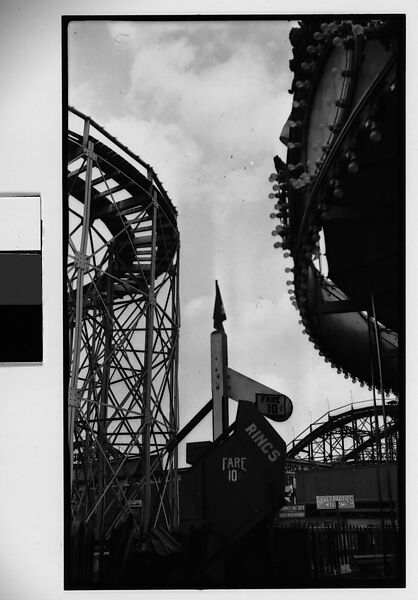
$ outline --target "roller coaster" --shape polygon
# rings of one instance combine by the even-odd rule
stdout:
[[[110,534],[129,521],[132,544],[146,544],[151,532],[156,529],[167,532],[178,523],[177,449],[168,450],[168,444],[178,430],[178,386],[177,382],[179,313],[179,236],[176,211],[153,169],[92,120],[75,109],[70,107],[68,134],[68,289],[68,436],[71,478],[71,510],[74,568],[79,574],[90,567],[81,564],[83,556],[95,557],[99,572],[103,565],[103,558],[109,551]]]
[[[398,408],[396,400],[389,400],[385,407],[380,403],[376,408],[371,400],[349,404],[327,412],[311,424],[288,445],[286,457],[300,459],[308,465],[343,463],[348,462],[353,463],[378,462],[387,460],[396,461],[399,441]]]

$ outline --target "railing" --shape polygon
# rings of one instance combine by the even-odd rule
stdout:
[[[365,400],[355,402],[351,402],[341,406],[337,407],[326,412],[308,426],[293,439],[287,446],[287,452],[291,449],[299,442],[305,438],[308,434],[313,432],[317,428],[326,423],[333,417],[342,414],[351,408],[352,409],[363,407],[373,406],[373,399]],[[386,398],[386,403],[396,401],[396,397]],[[377,406],[381,407],[381,402],[377,402]]]
[[[280,523],[280,526],[275,528],[275,541],[278,557],[278,579],[285,578],[290,585],[294,578],[305,584],[345,580],[385,580],[392,581],[400,575],[399,555],[399,532],[397,527],[393,525],[366,527],[350,526],[337,524],[327,527],[305,523]]]

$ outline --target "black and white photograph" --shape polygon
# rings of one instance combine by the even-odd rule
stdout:
[[[71,528],[67,561],[69,587],[150,588],[252,588],[396,585],[402,578],[399,475],[401,366],[399,352],[403,202],[403,87],[404,21],[401,16],[308,16],[295,20],[246,16],[239,18],[89,19],[65,21],[68,53],[68,426]]]
[[[273,595],[413,597],[414,528],[413,437],[413,365],[406,343],[414,326],[407,327],[406,265],[412,263],[409,179],[414,179],[407,150],[410,141],[411,35],[414,18],[402,7],[352,5],[352,12],[309,11],[267,2],[263,7],[184,2],[175,7],[165,2],[92,3],[90,11],[78,1],[53,8],[43,1],[20,6],[8,2],[3,10],[0,70],[5,96],[0,118],[5,143],[0,154],[4,172],[0,180],[0,251],[2,339],[0,343],[0,413],[5,430],[0,439],[0,471],[4,482],[0,496],[0,589],[4,598],[172,597],[172,593],[221,598]]]

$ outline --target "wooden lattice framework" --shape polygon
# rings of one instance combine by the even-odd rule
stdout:
[[[340,463],[344,462],[357,463],[389,461],[396,461],[399,441],[398,408],[396,401],[389,401],[385,407],[381,404],[374,406],[373,402],[366,401],[352,404],[329,411],[308,427],[291,442],[287,449],[287,458],[296,458],[307,461],[312,464],[335,463]]]
[[[178,429],[178,337],[180,320],[179,309],[179,237],[176,211],[152,168],[106,132],[98,124],[74,109],[70,109],[68,135],[68,333],[69,341],[68,434],[71,480],[71,503],[73,523],[91,531],[96,553],[103,558],[107,543],[114,530],[129,518],[137,540],[145,540],[154,527],[173,530],[178,521],[177,455],[172,443]]]

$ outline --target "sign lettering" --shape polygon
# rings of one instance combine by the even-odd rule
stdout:
[[[316,504],[318,509],[331,509],[335,510],[337,507],[337,501],[338,503],[338,509],[351,509],[355,507],[354,495],[325,495],[323,496],[316,496]]]
[[[247,471],[247,466],[246,462],[248,457],[222,457],[222,471],[226,471],[227,477],[228,482],[237,482],[242,477],[242,473]]]
[[[282,394],[256,393],[256,406],[260,413],[276,421],[284,421],[288,419],[292,413],[293,409],[292,403],[288,397]]]
[[[266,454],[269,461],[274,462],[281,456],[281,454],[268,439],[267,436],[260,431],[254,422],[245,428],[245,431],[253,441],[261,450],[265,454]]]

